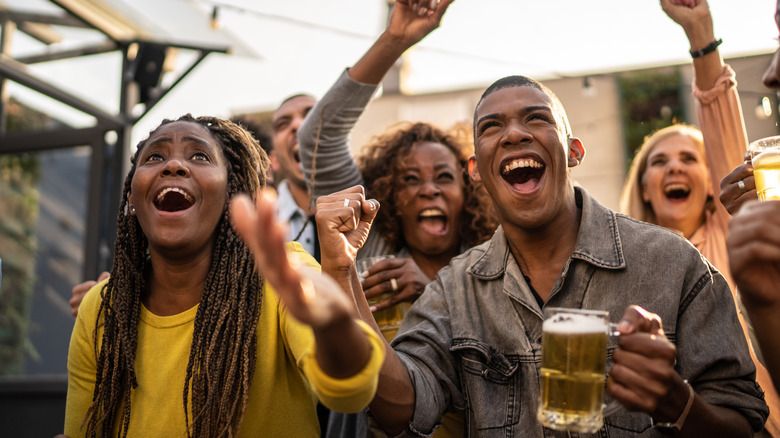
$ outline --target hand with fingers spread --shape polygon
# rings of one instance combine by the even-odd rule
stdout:
[[[719,197],[720,201],[729,213],[733,215],[748,201],[757,199],[757,195],[750,154],[746,152],[745,157],[745,162],[736,167],[729,173],[723,177],[720,183],[721,190]]]
[[[97,281],[92,281],[92,280],[83,282],[73,287],[72,292],[72,297],[69,301],[69,303],[73,317],[76,318],[78,314],[78,310],[84,297],[89,290],[97,284],[107,279],[110,275],[109,273],[104,271],[98,277]]]
[[[391,297],[375,304],[371,307],[371,311],[378,311],[386,309],[402,302],[413,302],[420,296],[431,279],[425,275],[412,258],[386,258],[374,264],[362,274],[362,287],[368,300],[385,294],[392,293]]]
[[[274,288],[293,316],[300,321],[317,329],[325,328],[356,316],[352,303],[333,279],[303,266],[297,259],[289,257],[285,244],[286,235],[283,225],[276,221],[274,213],[275,209],[274,198],[271,191],[260,192],[254,204],[247,195],[236,195],[230,204],[232,224],[254,255],[259,272]]]

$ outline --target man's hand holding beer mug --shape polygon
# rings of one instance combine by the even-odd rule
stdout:
[[[694,399],[692,388],[675,372],[676,346],[664,336],[660,317],[637,306],[631,306],[625,312],[619,324],[610,324],[608,312],[595,310],[552,308],[546,309],[543,327],[540,400],[537,417],[544,426],[552,429],[594,433],[603,426],[605,416],[621,404],[630,411],[642,411],[650,414],[656,427],[679,431]],[[606,375],[607,345],[610,337],[617,337],[618,348],[613,352],[613,365],[610,371],[607,388],[614,401],[604,405],[604,382]]]
[[[613,362],[607,383],[607,390],[614,400],[618,401],[628,410],[645,412],[650,415],[655,426],[672,431],[679,431],[692,408],[696,398],[692,388],[674,369],[677,351],[675,345],[667,339],[663,331],[660,317],[638,306],[630,306],[625,312],[617,328],[620,335],[618,339],[618,348],[613,353]]]

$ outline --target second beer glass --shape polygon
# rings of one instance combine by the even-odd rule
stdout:
[[[758,199],[761,201],[772,200],[780,200],[780,136],[774,136],[757,140],[751,143],[749,147],[754,175]]]

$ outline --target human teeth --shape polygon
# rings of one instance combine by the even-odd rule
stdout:
[[[445,214],[443,211],[439,209],[426,209],[421,212],[420,215],[422,217],[441,216]]]
[[[181,189],[173,187],[174,188],[165,188],[158,194],[157,199],[157,203],[161,202],[167,194],[171,192],[175,192],[180,194],[189,202],[193,201],[192,197],[187,193]]]
[[[666,185],[664,189],[665,193],[668,193],[675,190],[688,191],[689,187],[686,185],[678,183],[677,183]]]
[[[534,168],[538,169],[543,167],[543,165],[537,161],[533,159],[527,159],[523,160],[515,160],[509,163],[504,167],[503,172],[506,173],[515,169],[520,168]]]

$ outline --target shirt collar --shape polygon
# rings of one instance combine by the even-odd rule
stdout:
[[[306,216],[303,210],[299,208],[291,192],[287,181],[282,181],[277,186],[277,200],[276,204],[277,218],[283,222],[288,222],[297,215],[305,218]]]

